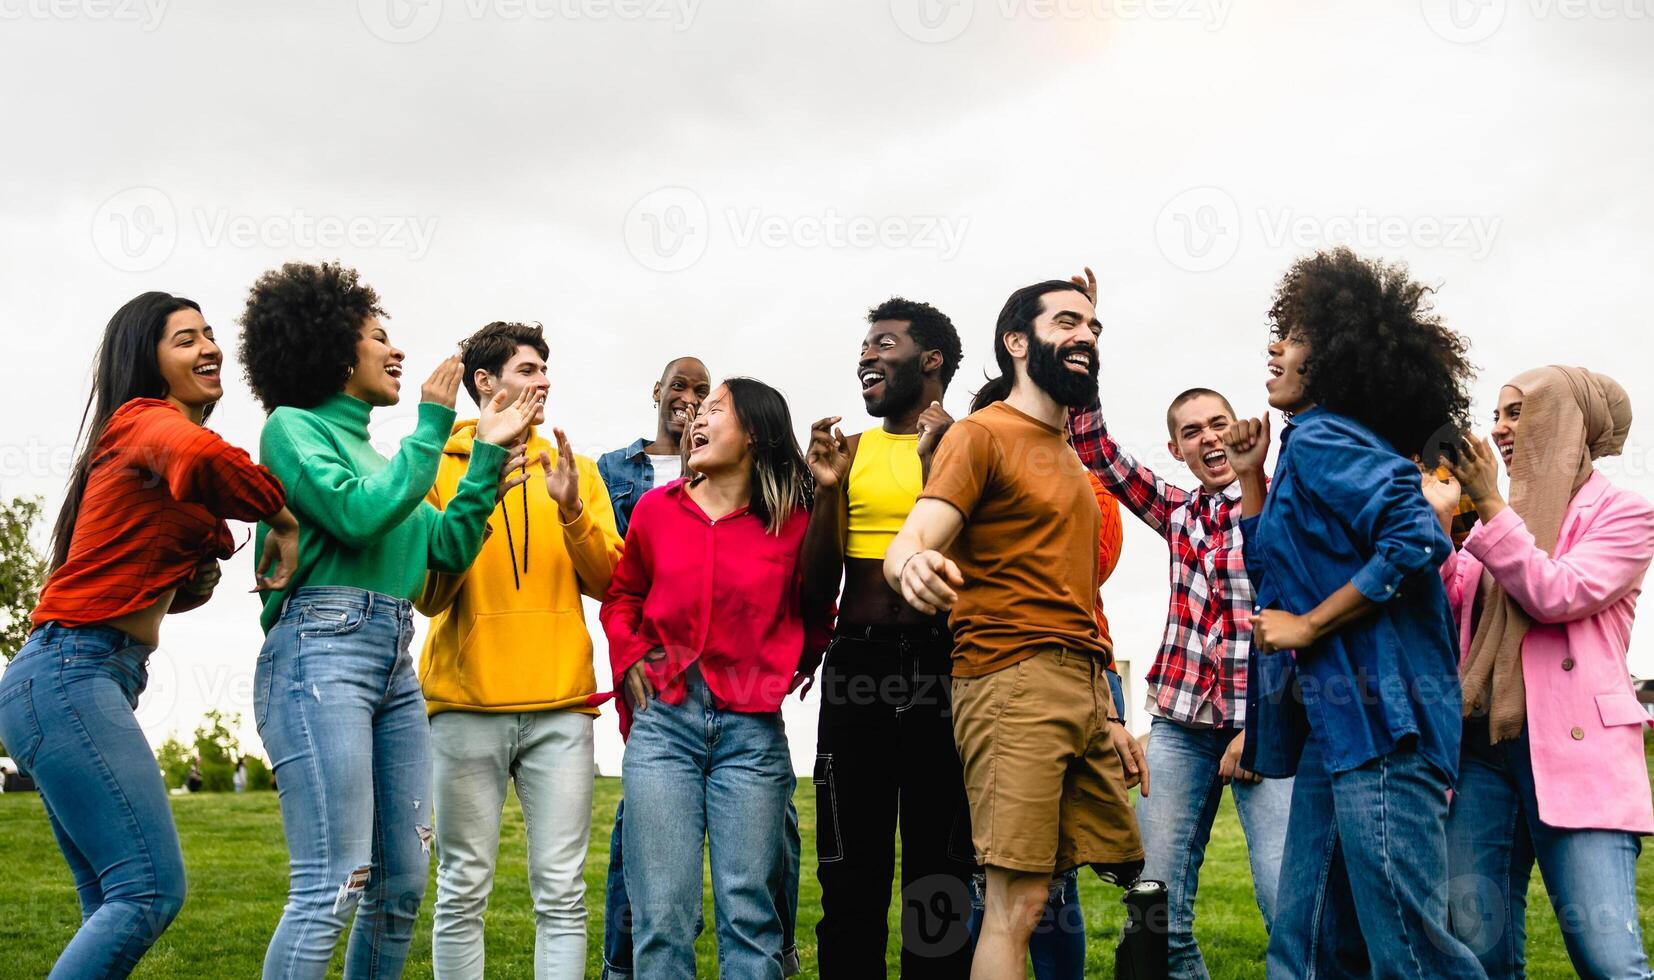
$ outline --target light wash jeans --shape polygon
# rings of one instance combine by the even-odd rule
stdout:
[[[646,980],[695,980],[695,938],[702,920],[703,844],[709,848],[720,975],[745,980],[782,980],[783,927],[776,897],[784,871],[783,848],[786,805],[796,786],[780,712],[744,713],[718,709],[697,671],[690,671],[684,703],[672,706],[656,699],[634,716],[623,760],[625,883],[632,907],[635,973]]]
[[[339,935],[355,914],[344,965],[345,978],[398,977],[402,973],[426,883],[432,834],[430,727],[409,646],[412,634],[411,604],[388,596],[345,587],[306,587],[295,592],[266,639],[255,670],[255,717],[277,781],[290,862],[290,894],[264,961],[264,978],[324,978]]]
[[[34,631],[0,678],[0,737],[21,770],[35,779],[48,820],[72,873],[81,908],[82,924],[49,973],[52,980],[127,976],[181,909],[186,891],[184,867],[167,793],[150,747],[133,713],[147,679],[146,664],[152,649],[111,628],[45,625]]]
[[[1280,979],[1365,977],[1419,980],[1480,980],[1486,976],[1475,955],[1448,930],[1446,836],[1448,779],[1408,743],[1355,769],[1334,774],[1325,769],[1320,735],[1312,728],[1299,761],[1277,898],[1277,912],[1267,952],[1267,977]]]
[[[514,779],[523,814],[527,843],[529,886],[536,918],[534,973],[537,980],[584,977],[586,961],[586,919],[584,865],[590,833],[594,769],[593,717],[576,712],[492,713],[445,711],[431,717],[438,868],[432,954],[436,980],[480,980],[484,975],[484,915],[493,883],[507,783]]]
[[[1167,885],[1169,975],[1178,980],[1204,980],[1209,973],[1193,933],[1199,874],[1224,788],[1218,773],[1222,756],[1239,731],[1231,728],[1192,728],[1157,716],[1152,721],[1145,756],[1151,776],[1151,794],[1138,800],[1136,810],[1145,850],[1144,879],[1163,881]],[[1292,798],[1293,779],[1265,779],[1261,783],[1231,782],[1230,787],[1247,844],[1255,896],[1266,930],[1272,927],[1278,881]]]
[[[1537,861],[1572,964],[1580,977],[1625,980],[1652,977],[1639,923],[1635,872],[1642,838],[1628,831],[1554,828],[1540,820],[1526,729],[1516,740],[1490,746],[1485,721],[1467,723],[1462,744],[1460,777],[1447,822],[1450,918],[1455,935],[1474,950],[1490,978],[1524,977],[1526,892]]]

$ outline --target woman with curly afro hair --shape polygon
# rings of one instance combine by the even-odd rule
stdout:
[[[1380,977],[1481,978],[1485,974],[1473,953],[1449,931],[1445,894],[1447,797],[1457,775],[1461,726],[1456,637],[1439,567],[1453,548],[1423,489],[1418,455],[1432,465],[1468,424],[1466,342],[1429,311],[1428,288],[1410,279],[1404,266],[1365,259],[1342,247],[1297,261],[1280,282],[1269,314],[1274,334],[1266,386],[1270,405],[1288,417],[1272,483],[1266,487],[1261,467],[1270,442],[1268,419],[1237,422],[1224,436],[1243,491],[1245,561],[1257,595],[1250,670],[1246,768],[1271,776],[1297,772],[1267,960],[1268,976],[1365,975]]]
[[[412,600],[429,569],[462,573],[477,555],[499,491],[501,470],[537,412],[544,394],[530,388],[509,405],[502,393],[482,408],[468,470],[444,511],[426,503],[454,417],[463,364],[457,354],[440,363],[422,387],[417,426],[391,460],[378,455],[369,442],[370,411],[399,402],[404,354],[390,343],[377,293],[338,264],[289,264],[261,276],[252,286],[244,315],[240,353],[251,387],[270,413],[260,441],[261,460],[288,488],[288,505],[301,522],[298,565],[287,588],[267,592],[261,623],[267,634],[255,671],[255,719],[277,777],[291,869],[289,898],[265,958],[264,977],[323,977],[348,918],[356,912],[344,970],[349,978],[401,975],[426,882],[431,831],[431,744],[423,697],[410,653]]]

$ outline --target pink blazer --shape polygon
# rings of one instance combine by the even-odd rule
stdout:
[[[1654,833],[1654,807],[1644,755],[1643,728],[1650,719],[1633,692],[1627,668],[1627,653],[1637,597],[1654,552],[1654,505],[1636,493],[1616,487],[1596,472],[1574,496],[1563,522],[1554,559],[1540,550],[1520,517],[1509,507],[1487,524],[1479,524],[1441,570],[1459,627],[1462,653],[1471,649],[1475,595],[1485,567],[1534,620],[1522,649],[1529,741],[1540,819],[1556,828],[1624,830],[1640,834]]]

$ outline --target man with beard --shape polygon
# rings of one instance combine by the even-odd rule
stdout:
[[[836,593],[842,572],[844,585],[835,637],[824,659],[815,780],[818,819],[817,848],[823,917],[817,927],[820,971],[823,979],[883,977],[897,825],[901,831],[902,976],[965,978],[969,972],[969,881],[974,867],[969,853],[949,853],[950,825],[964,816],[964,783],[952,736],[949,685],[952,643],[944,613],[918,613],[884,582],[881,564],[886,549],[914,505],[933,451],[952,420],[940,405],[961,358],[961,343],[949,318],[928,304],[893,298],[871,310],[857,365],[866,411],[884,424],[846,439],[833,416],[814,423],[807,457],[816,479],[816,504],[804,543],[805,594]]]
[[[1101,517],[1085,469],[1066,441],[1067,412],[1096,398],[1098,324],[1091,299],[1073,282],[1052,279],[1013,292],[998,317],[993,347],[1008,395],[956,423],[943,438],[919,499],[886,554],[883,567],[887,584],[922,614],[950,611],[954,637],[952,693],[955,741],[962,761],[977,861],[986,867],[985,919],[971,974],[978,980],[1024,977],[1029,938],[1042,916],[1052,875],[1086,863],[1107,879],[1130,884],[1141,871],[1143,852],[1127,791],[1146,771],[1131,771],[1131,739],[1115,711],[1104,669],[1105,649],[1093,615],[1098,575],[1096,547]]]

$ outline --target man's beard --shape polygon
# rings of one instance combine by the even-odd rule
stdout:
[[[918,358],[912,358],[895,364],[887,369],[883,385],[884,391],[880,396],[866,403],[866,409],[869,415],[876,418],[885,418],[902,413],[915,407],[923,394],[923,375]]]
[[[1072,408],[1085,407],[1097,398],[1099,362],[1094,347],[1090,348],[1091,357],[1090,370],[1085,374],[1076,374],[1061,358],[1077,349],[1085,349],[1084,345],[1071,344],[1061,350],[1054,344],[1048,344],[1031,336],[1027,370],[1031,381],[1060,404]]]

